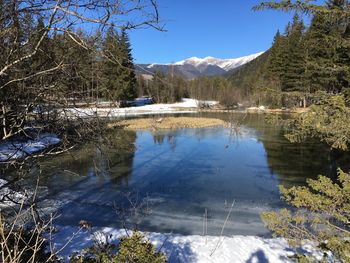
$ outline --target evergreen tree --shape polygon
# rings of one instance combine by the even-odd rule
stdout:
[[[328,92],[335,92],[340,90],[341,88],[337,80],[337,76],[335,70],[335,63],[337,54],[336,51],[340,41],[340,37],[337,31],[324,15],[316,14],[313,19],[310,27],[306,35],[305,44],[307,51],[307,58],[306,77],[307,81],[305,83],[311,92],[319,90],[324,90]]]
[[[120,76],[122,64],[120,59],[121,55],[119,43],[119,37],[118,33],[112,27],[108,29],[103,45],[103,52],[104,56],[103,61],[103,88],[104,94],[108,99],[115,100],[120,99],[120,94],[119,90],[120,86]]]
[[[271,78],[280,80],[280,79],[282,75],[285,57],[284,59],[283,55],[284,51],[285,39],[280,33],[278,30],[274,38],[273,44],[269,51],[269,55],[267,64],[267,75]]]
[[[51,40],[47,34],[42,41],[39,49],[37,53],[29,60],[27,62],[26,68],[28,72],[27,74],[32,74],[35,72],[39,72],[50,69],[55,67],[55,59],[54,55],[53,44]],[[55,77],[52,73],[49,77],[49,73],[38,77],[29,79],[26,83],[27,86],[39,85],[42,86],[53,84]],[[43,19],[40,16],[38,20],[33,34],[32,39],[31,48],[34,49],[36,45],[44,33],[46,29]]]
[[[134,70],[134,67],[129,38],[125,30],[122,30],[121,35],[111,27],[107,33],[103,46],[104,57],[103,62],[103,82],[106,97],[113,100],[127,100],[135,98],[137,94],[136,86],[137,82]]]
[[[346,28],[342,36],[342,37],[340,45],[337,50],[337,55],[338,53],[336,64],[338,68],[337,76],[343,91],[344,89],[349,90],[350,86],[350,23],[349,23]]]
[[[305,70],[305,55],[304,51],[302,37],[303,39],[303,32],[305,28],[303,22],[296,13],[293,19],[293,23],[287,28],[286,37],[286,42],[284,46],[284,54],[283,62],[280,69],[283,73],[281,77],[282,91],[303,91],[303,77]]]
[[[120,89],[120,99],[132,99],[136,97],[137,95],[136,83],[137,83],[134,66],[133,62],[133,58],[131,52],[132,51],[128,35],[126,31],[122,30],[120,38],[120,43],[121,63],[122,67],[121,68],[121,74],[120,76],[122,81]]]

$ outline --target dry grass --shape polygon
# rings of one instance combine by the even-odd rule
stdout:
[[[220,126],[224,126],[225,122],[222,120],[214,118],[209,118],[187,117],[169,117],[165,118],[149,118],[135,119],[125,120],[108,124],[108,128],[116,128],[120,127],[129,130],[152,129],[167,129],[190,128],[199,128]]]
[[[280,109],[266,109],[265,111],[269,113],[296,113],[298,114],[307,112],[311,109],[309,108],[293,108],[289,109],[284,109],[286,110]]]

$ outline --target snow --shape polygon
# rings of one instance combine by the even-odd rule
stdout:
[[[238,58],[227,59],[223,59],[211,57],[209,56],[204,58],[192,57],[175,63],[172,65],[184,65],[188,64],[197,67],[203,65],[215,65],[227,71],[231,70],[247,63],[251,61],[264,53],[265,52],[258,52],[260,53],[253,54],[251,55]],[[153,67],[154,65],[155,64],[150,65]]]
[[[250,107],[246,109],[248,112],[264,112],[266,109],[266,107],[262,105],[258,107]]]
[[[290,247],[285,239],[279,238],[264,238],[253,236],[235,236],[227,237],[213,236],[185,235],[154,233],[145,232],[144,235],[149,240],[157,247],[157,251],[161,248],[162,252],[166,253],[169,263],[185,262],[212,263],[224,263],[229,262],[233,263],[260,262],[258,263],[272,262],[276,263],[281,262],[292,262],[288,257],[294,255],[294,250]],[[94,241],[104,242],[107,236],[110,243],[118,243],[119,238],[127,234],[125,230],[109,228],[98,228],[94,229],[93,234],[85,230],[80,230],[76,227],[67,226],[57,228],[58,231],[52,236],[52,241],[55,251],[59,251],[59,256],[63,258],[64,262],[69,262],[69,257],[73,252],[77,252],[92,245]],[[317,253],[309,245],[302,249],[304,253],[312,253],[317,256],[321,256],[321,254]],[[68,244],[62,251],[61,249],[72,237],[72,242]],[[132,232],[128,231],[129,235]]]
[[[105,117],[124,117],[137,116],[157,114],[171,114],[192,113],[196,111],[200,104],[204,104],[209,106],[213,106],[219,103],[215,101],[201,101],[193,99],[184,98],[181,102],[170,104],[155,104],[142,106],[138,107],[116,108],[109,107],[105,108],[98,108],[94,107],[88,108],[71,108],[65,109],[64,113],[69,117],[90,117],[94,116]]]
[[[15,205],[15,203],[13,202],[20,203],[27,199],[27,195],[24,193],[18,192],[13,190],[6,186],[5,185],[9,182],[0,178],[0,200],[1,200],[0,204],[0,208],[6,208]]]
[[[161,65],[171,65],[169,63],[165,64],[151,63],[153,64],[148,65],[147,68],[151,68],[150,69],[156,66]]]
[[[60,143],[60,139],[55,134],[47,133],[39,133],[34,135],[34,138],[19,138],[12,140],[7,140],[0,143],[0,162],[11,161],[11,160],[20,159],[24,158],[38,152],[42,151],[47,148],[54,145]]]

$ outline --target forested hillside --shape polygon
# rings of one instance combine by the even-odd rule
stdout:
[[[313,14],[310,26],[306,28],[300,16],[296,13],[292,21],[286,27],[285,32],[281,33],[277,32],[274,38],[272,46],[269,51],[262,56],[235,71],[229,78],[233,85],[241,89],[245,90],[247,94],[257,94],[269,92],[275,98],[270,98],[264,97],[266,104],[273,101],[278,105],[283,105],[285,98],[281,94],[293,94],[300,97],[304,94],[314,93],[320,91],[336,94],[348,90],[350,81],[350,24],[348,18],[337,16],[327,16],[319,13]],[[329,11],[345,9],[347,5],[346,1],[328,1],[326,7]],[[279,94],[281,99],[281,101],[275,101]]]

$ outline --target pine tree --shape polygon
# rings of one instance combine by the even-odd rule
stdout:
[[[122,30],[121,35],[111,27],[107,33],[103,46],[104,57],[103,62],[103,80],[105,91],[105,96],[110,99],[115,100],[127,100],[135,98],[137,95],[137,91],[136,86],[137,82],[135,73],[129,38],[125,30]]]
[[[103,69],[103,92],[105,97],[112,100],[116,100],[120,99],[120,94],[119,90],[121,85],[121,79],[120,77],[122,64],[120,59],[121,55],[119,43],[119,37],[118,33],[112,27],[108,29],[103,45],[103,52],[104,56],[102,65]]]
[[[120,38],[120,44],[121,62],[122,66],[121,71],[121,81],[122,79],[120,94],[120,99],[132,99],[136,97],[137,95],[136,83],[137,83],[134,66],[133,62],[133,58],[131,52],[132,51],[131,46],[127,32],[124,30],[122,30]]]
[[[28,74],[33,74],[34,72],[38,72],[50,69],[55,67],[55,59],[54,55],[53,44],[51,40],[47,34],[45,36],[41,43],[37,53],[29,60],[28,60],[26,68],[29,71]],[[31,48],[34,48],[35,46],[40,40],[46,29],[43,19],[40,16],[38,20],[33,34],[32,39]],[[27,85],[31,86],[34,85],[38,85],[42,86],[46,85],[53,84],[54,79],[54,75],[48,76],[50,75],[46,74],[36,78],[32,78],[27,81]]]
[[[285,42],[285,37],[282,36],[278,30],[274,38],[273,44],[270,50],[269,51],[269,56],[267,64],[267,72],[266,72],[269,77],[270,78],[280,80],[283,72],[283,68],[285,61],[283,54]]]
[[[345,90],[349,90],[350,86],[350,23],[349,23],[346,28],[343,34],[342,33],[342,37],[340,45],[337,50],[337,55],[338,53],[336,64],[339,70],[337,76],[343,91]]]
[[[321,89],[330,92],[339,92],[347,82],[344,78],[344,72],[348,72],[348,64],[349,60],[346,60],[346,33],[344,34],[349,23],[347,18],[343,18],[342,16],[327,16],[323,14],[316,14],[313,19],[310,28],[307,33],[306,42],[308,48],[307,75],[309,81],[308,86],[313,90],[317,90]],[[327,0],[325,7],[329,10],[336,10],[345,11],[349,5],[348,1],[342,0]]]
[[[306,84],[310,91],[313,92],[319,90],[324,90],[328,92],[335,92],[339,90],[339,85],[335,71],[336,50],[340,40],[337,30],[331,25],[325,16],[319,14],[314,16],[310,27],[306,35],[305,44],[307,51]]]
[[[297,14],[293,17],[293,22],[288,28],[286,34],[286,42],[284,46],[285,57],[283,62],[284,62],[281,69],[283,73],[281,77],[282,91],[303,91],[303,77],[305,70],[305,55],[304,51],[302,38],[305,27],[302,21]]]

